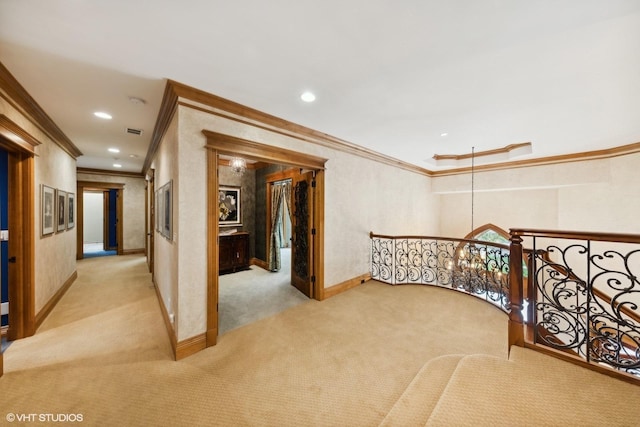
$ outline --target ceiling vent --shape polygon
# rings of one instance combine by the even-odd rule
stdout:
[[[135,135],[139,136],[141,135],[143,131],[140,129],[130,128],[126,128],[126,133]]]

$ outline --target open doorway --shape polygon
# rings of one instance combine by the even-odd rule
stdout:
[[[242,212],[249,212],[243,223],[249,222],[253,226],[245,227],[239,233],[237,226],[230,227],[221,224],[220,238],[219,301],[219,335],[283,311],[308,301],[311,296],[310,291],[304,292],[296,287],[295,269],[291,259],[296,257],[292,231],[294,202],[293,182],[295,176],[299,175],[299,169],[281,165],[260,163],[251,165],[241,179],[230,174],[224,161],[221,161],[219,176],[225,182],[235,179],[235,183],[249,191],[254,188],[251,184],[255,182],[254,194],[247,195],[243,192],[240,207],[244,207]],[[224,267],[228,264],[229,241],[234,239],[242,241],[250,239],[252,258],[250,267],[235,271]],[[309,211],[305,209],[304,214],[309,216]],[[246,207],[247,203],[258,205]]]
[[[88,190],[83,193],[84,208],[83,211],[83,257],[87,258],[116,255],[118,246],[117,235],[116,194],[116,190],[99,191],[95,190]]]
[[[120,183],[99,182],[77,181],[77,192],[79,196],[77,202],[78,215],[77,228],[77,259],[88,257],[115,255],[123,255],[123,232],[121,221],[123,214],[123,202],[122,193],[125,185]]]
[[[219,275],[220,199],[219,186],[224,183],[220,181],[219,173],[220,155],[232,156],[237,155],[249,160],[260,162],[280,164],[297,170],[304,181],[306,208],[309,220],[300,229],[299,237],[305,241],[298,247],[304,249],[297,252],[293,251],[292,264],[302,266],[297,272],[292,269],[292,275],[297,273],[304,282],[304,286],[308,289],[310,298],[322,300],[324,295],[324,267],[323,262],[324,240],[324,171],[326,159],[281,148],[258,143],[231,136],[204,130],[203,132],[207,138],[207,163],[208,167],[207,178],[208,219],[207,236],[208,245],[207,260],[207,279],[208,283],[207,306],[207,322],[206,345],[211,346],[216,344],[219,331]],[[292,229],[297,229],[294,221]],[[294,237],[293,248],[296,244]],[[301,258],[295,261],[296,256]]]

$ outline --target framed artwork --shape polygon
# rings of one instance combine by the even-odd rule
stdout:
[[[66,192],[60,190],[56,190],[56,194],[57,202],[56,201],[57,214],[56,231],[58,232],[66,230]]]
[[[55,190],[52,188],[42,184],[41,191],[41,232],[42,236],[52,234],[55,230],[56,221],[55,223]]]
[[[225,186],[219,186],[219,226],[226,226],[241,225],[241,187]]]
[[[169,240],[172,240],[172,204],[173,200],[172,183],[172,179],[159,189],[158,205],[158,209],[155,216],[159,219],[159,230],[162,235]]]
[[[75,225],[75,193],[67,193],[67,229],[72,229]]]

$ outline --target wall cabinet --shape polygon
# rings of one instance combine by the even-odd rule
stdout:
[[[249,235],[247,232],[239,232],[231,234],[219,236],[219,274],[231,273],[249,268],[250,264]]]

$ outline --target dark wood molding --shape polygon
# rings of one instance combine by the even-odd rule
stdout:
[[[122,255],[129,255],[140,254],[144,254],[146,253],[145,248],[138,248],[136,249],[123,249],[122,251]]]
[[[85,174],[102,175],[119,177],[130,178],[138,178],[145,179],[145,174],[138,172],[125,172],[106,170],[86,168],[77,167],[77,174]]]
[[[36,153],[34,148],[41,144],[39,141],[6,116],[4,114],[0,114],[0,135],[1,135],[15,145],[32,154]]]
[[[163,301],[162,296],[155,282],[153,282],[153,286],[156,294],[161,311],[164,322],[170,342],[172,349],[172,353],[174,360],[176,360],[177,350],[177,340],[176,333],[174,329],[173,325],[170,320],[168,313]]]
[[[205,333],[178,342],[176,347],[175,358],[176,361],[183,359],[200,351],[205,349],[207,347],[206,343],[207,338]]]
[[[36,330],[38,329],[54,308],[78,277],[76,269],[72,274],[64,283],[62,286],[49,300],[37,314],[35,320]]]
[[[268,270],[268,264],[266,261],[256,258],[252,258],[250,262],[251,265],[254,265],[265,270]]]
[[[481,165],[474,166],[474,171],[478,172],[493,171],[509,169],[566,163],[593,160],[612,158],[631,154],[640,153],[640,142],[606,149],[563,155],[559,155],[523,160]],[[471,172],[471,167],[463,167],[431,172],[431,175],[436,177],[461,174],[466,174]]]
[[[249,159],[254,159],[269,163],[279,164],[297,167],[301,167],[319,170],[325,168],[326,159],[316,156],[309,155],[278,147],[247,140],[240,138],[206,130],[202,130],[203,134],[207,137],[207,143],[206,148],[217,150],[219,154],[224,154],[244,156]]]
[[[4,65],[0,61],[0,87],[5,91],[6,97],[0,90],[0,95],[44,133],[56,144],[68,154],[75,159],[83,154],[45,112],[14,77]]]
[[[178,97],[169,81],[166,84],[163,97],[156,121],[145,160],[143,164],[142,173],[146,174],[150,168],[162,140],[178,107]]]
[[[218,176],[219,154],[216,150],[208,149],[206,154],[207,168],[207,185],[206,189],[207,193],[207,321],[206,344],[207,347],[216,345],[218,332],[218,299],[219,277],[219,224],[218,189],[219,183]]]
[[[324,289],[324,293],[323,300],[334,296],[338,294],[360,285],[372,279],[370,273],[366,273],[356,277],[332,286]]]
[[[448,154],[442,155],[438,154],[434,154],[433,159],[437,161],[442,160],[454,160],[456,161],[482,157],[495,155],[502,154],[508,154],[512,151],[522,148],[532,146],[531,142],[524,142],[526,143],[511,144],[501,148],[458,155],[452,154]]]
[[[124,189],[125,185],[124,183],[119,183],[96,181],[89,181],[77,180],[77,187],[83,187],[84,190],[93,190],[91,189],[99,190],[120,189]]]

